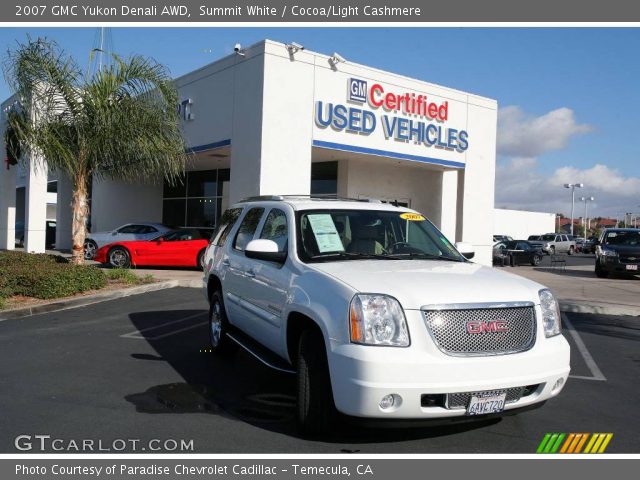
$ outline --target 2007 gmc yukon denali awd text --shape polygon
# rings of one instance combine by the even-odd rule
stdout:
[[[247,199],[227,209],[205,255],[204,286],[210,305],[210,342],[214,351],[229,354],[241,346],[270,366],[297,373],[297,420],[304,433],[320,433],[329,428],[336,413],[371,419],[432,419],[497,414],[541,403],[561,392],[569,373],[569,345],[561,334],[559,306],[549,290],[532,281],[473,263],[472,247],[461,243],[452,245],[433,224],[415,211],[378,202],[322,199],[310,197],[265,196]]]

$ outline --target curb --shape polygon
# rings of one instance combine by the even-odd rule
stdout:
[[[28,307],[18,308],[0,312],[0,322],[7,320],[22,318],[44,313],[48,313],[85,306],[111,300],[165,289],[178,287],[197,288],[201,287],[201,280],[168,280],[144,285],[97,293],[67,300],[54,301],[50,303],[41,304]]]
[[[587,302],[567,301],[559,300],[560,311],[563,312],[576,313],[621,316],[640,316],[640,306],[611,304],[594,302]]]

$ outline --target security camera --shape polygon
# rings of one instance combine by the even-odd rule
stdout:
[[[234,47],[234,52],[239,55],[242,56],[246,55],[240,43],[236,43]]]
[[[292,53],[296,53],[297,51],[301,51],[305,49],[305,47],[304,46],[300,44],[295,42],[291,42],[291,43],[286,45],[286,48]]]
[[[330,59],[331,63],[335,65],[335,64],[343,62],[346,62],[346,59],[336,52],[334,52]]]

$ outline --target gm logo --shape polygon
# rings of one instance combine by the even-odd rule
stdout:
[[[362,103],[366,102],[367,90],[367,83],[366,81],[354,78],[348,78],[348,100],[357,102]]]

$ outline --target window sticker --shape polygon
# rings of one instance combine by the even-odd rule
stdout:
[[[317,243],[318,247],[320,253],[333,252],[343,252],[344,248],[338,232],[330,214],[309,214],[307,217],[309,221]]]
[[[400,218],[410,221],[424,221],[425,217],[417,213],[405,212],[400,215]]]

